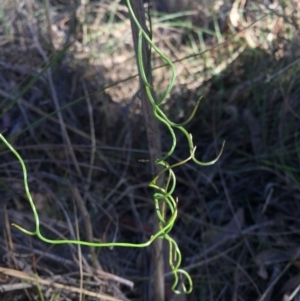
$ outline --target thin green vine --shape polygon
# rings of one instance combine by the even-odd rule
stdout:
[[[50,244],[71,244],[95,247],[126,247],[141,248],[149,246],[156,238],[163,238],[167,240],[169,244],[169,263],[174,276],[174,281],[172,287],[175,294],[186,293],[191,293],[193,286],[192,279],[186,271],[180,268],[182,260],[182,255],[176,242],[169,234],[173,227],[177,217],[178,212],[177,207],[178,200],[172,196],[176,186],[176,177],[173,169],[184,164],[192,159],[196,164],[203,166],[207,166],[215,163],[219,158],[224,147],[224,142],[220,152],[215,160],[208,162],[201,162],[195,158],[195,154],[196,148],[193,144],[192,136],[184,127],[194,116],[201,100],[199,99],[190,117],[183,123],[177,124],[169,120],[160,108],[160,106],[170,93],[174,85],[176,75],[174,66],[170,59],[163,54],[143,29],[139,23],[131,7],[130,0],[126,0],[130,14],[139,29],[138,56],[138,63],[143,82],[145,86],[148,97],[153,107],[153,113],[157,119],[163,123],[168,129],[173,139],[171,148],[163,157],[156,160],[156,164],[162,165],[164,169],[150,182],[149,186],[157,191],[153,195],[156,212],[160,223],[159,231],[151,236],[147,242],[137,244],[124,242],[116,242],[100,243],[69,239],[63,240],[56,240],[47,238],[41,233],[40,228],[39,216],[29,190],[27,175],[27,170],[23,159],[10,143],[6,139],[0,132],[0,138],[16,157],[21,164],[23,175],[23,179],[26,195],[29,201],[35,220],[35,231],[30,231],[25,229],[19,225],[15,224],[12,225],[27,235],[36,236],[41,240]],[[156,102],[151,91],[151,87],[147,80],[143,64],[142,49],[142,42],[144,38],[151,48],[164,60],[171,70],[171,78],[167,89],[161,98]],[[174,152],[176,145],[176,136],[173,128],[176,128],[183,132],[187,139],[190,152],[190,156],[184,160],[170,166],[166,161]],[[164,187],[157,186],[156,183],[159,177],[166,172],[168,173],[167,180]],[[179,280],[181,280],[182,291],[178,289]],[[163,201],[164,207],[160,208],[161,201]],[[181,277],[185,275],[186,281]]]

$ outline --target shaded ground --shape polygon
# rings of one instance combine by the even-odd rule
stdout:
[[[177,169],[179,216],[173,231],[184,256],[183,267],[190,272],[194,282],[194,292],[181,300],[296,300],[299,283],[299,135],[300,116],[299,87],[299,11],[295,2],[275,3],[268,6],[257,2],[245,5],[237,1],[224,4],[215,18],[207,13],[185,19],[158,15],[153,18],[154,41],[174,61],[178,75],[176,85],[164,108],[172,120],[180,122],[190,113],[199,96],[204,96],[196,116],[188,126],[197,147],[197,157],[204,161],[214,159],[225,139],[226,147],[218,163],[209,167],[199,167],[189,163]],[[43,233],[51,238],[76,237],[104,242],[115,241],[144,242],[152,233],[153,193],[149,189],[149,165],[138,160],[149,158],[138,97],[138,79],[129,77],[137,74],[126,8],[112,1],[91,2],[88,6],[50,2],[50,11],[40,2],[18,1],[14,4],[7,2],[2,7],[0,67],[0,94],[1,130],[25,160],[32,197],[38,209]],[[70,245],[52,246],[25,235],[9,225],[14,222],[28,229],[33,229],[33,219],[23,186],[21,169],[16,158],[2,145],[0,159],[1,224],[0,293],[3,300],[78,300],[81,291],[87,300],[101,299],[100,293],[118,300],[151,300],[151,278],[152,272],[150,250],[125,248],[101,249],[78,248]],[[155,84],[158,94],[165,90],[169,74],[160,59],[153,57]],[[33,84],[29,84],[49,61],[68,43],[72,43],[60,59]],[[186,140],[179,135],[178,148],[170,160],[176,162],[188,156]],[[169,134],[162,128],[163,150],[170,148]]]

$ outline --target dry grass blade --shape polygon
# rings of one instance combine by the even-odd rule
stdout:
[[[52,280],[43,279],[39,277],[32,276],[26,273],[19,271],[11,269],[5,268],[0,267],[0,272],[4,274],[9,276],[14,277],[37,284],[37,280],[39,285],[56,288],[56,289],[63,290],[76,293],[78,294],[82,294],[96,298],[100,300],[115,301],[122,301],[121,299],[115,298],[105,294],[97,293],[83,289],[82,290],[76,287],[69,286],[58,283]]]
[[[0,292],[5,292],[12,291],[21,290],[29,288],[33,287],[32,286],[32,284],[28,283],[16,283],[12,284],[2,285],[0,287]]]
[[[96,274],[102,279],[114,281],[121,284],[125,285],[132,289],[134,287],[134,283],[131,281],[127,279],[117,276],[113,274],[108,273],[100,270],[95,270]]]

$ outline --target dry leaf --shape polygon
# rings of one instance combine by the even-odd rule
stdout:
[[[281,294],[282,293],[286,295],[290,295],[288,293],[292,292],[294,290],[299,286],[300,282],[300,273],[297,274],[297,275],[289,279],[283,286],[281,290]]]
[[[210,232],[205,234],[204,237],[206,236],[208,244],[214,244],[220,242],[218,241],[234,238],[239,235],[244,224],[244,210],[243,208],[239,208],[234,215],[230,222],[225,225],[219,230],[210,231]]]
[[[292,257],[290,253],[277,249],[269,249],[261,252],[255,257],[255,261],[258,266],[259,269],[257,273],[263,279],[268,279],[268,274],[266,268],[267,265],[269,265],[282,262],[289,261]]]

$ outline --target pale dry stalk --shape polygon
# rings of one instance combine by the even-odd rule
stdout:
[[[143,113],[147,131],[148,144],[149,148],[152,178],[160,172],[161,168],[155,163],[155,160],[161,157],[161,142],[158,122],[153,113],[153,108],[148,97],[144,84],[140,75],[141,92],[140,96],[142,104]],[[154,270],[154,293],[153,300],[160,301],[165,301],[164,271],[163,250],[163,242],[161,238],[157,238],[152,245],[152,254]],[[142,0],[136,0],[131,2],[132,9],[136,17],[143,29],[147,32],[145,17],[145,12]],[[152,80],[150,62],[149,48],[144,39],[142,49],[143,65],[150,84],[152,87]],[[139,30],[131,17],[132,34],[136,56],[138,59],[138,42]],[[154,213],[154,230],[155,232],[159,230],[159,221],[157,215]],[[163,177],[160,177],[156,183],[159,187],[163,185]]]

